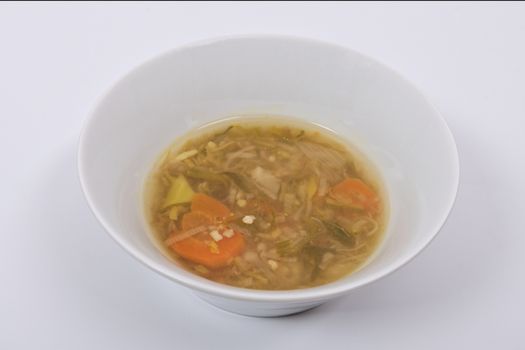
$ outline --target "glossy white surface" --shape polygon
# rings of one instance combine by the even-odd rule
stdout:
[[[491,349],[495,347],[519,349],[523,343],[525,276],[523,221],[525,189],[523,91],[525,51],[521,44],[525,11],[522,5],[384,5],[249,5],[207,8],[200,5],[166,5],[98,6],[16,5],[0,7],[0,37],[3,44],[0,71],[1,110],[0,149],[4,167],[1,183],[0,220],[3,225],[0,248],[0,273],[3,279],[0,294],[0,347],[9,349],[28,348],[173,348],[175,340],[181,348],[227,347],[231,348],[318,349],[329,344],[334,348],[444,349],[452,344],[462,348]],[[253,319],[220,312],[176,284],[152,273],[127,255],[104,232],[89,211],[80,192],[75,170],[75,147],[81,121],[103,89],[139,63],[174,46],[214,35],[247,32],[277,32],[316,37],[349,46],[392,66],[422,89],[445,116],[458,142],[462,168],[462,180],[456,206],[443,231],[421,255],[393,275],[304,314],[282,319]]]
[[[205,294],[205,300],[220,303],[221,308],[246,315],[263,316],[280,316],[305,310],[387,275],[413,258],[438,232],[449,213],[456,195],[459,177],[458,157],[454,140],[444,120],[417,89],[386,67],[349,49],[318,41],[284,36],[243,36],[200,42],[173,50],[138,67],[121,80],[102,98],[86,121],[79,142],[78,163],[81,185],[91,208],[104,227],[118,243],[140,261],[166,277]],[[357,272],[333,283],[310,289],[270,292],[241,289],[215,283],[187,272],[162,255],[148,236],[143,217],[142,185],[154,161],[173,140],[195,127],[231,115],[259,115],[294,116],[331,129],[360,149],[379,170],[388,193],[389,219],[384,241],[372,260]],[[277,117],[275,123],[285,119]]]

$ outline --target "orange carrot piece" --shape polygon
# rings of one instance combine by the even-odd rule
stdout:
[[[353,207],[364,209],[372,213],[376,213],[379,209],[379,199],[376,193],[366,184],[362,180],[355,178],[349,178],[344,180],[330,189],[330,195],[336,200]]]
[[[200,264],[212,269],[220,268],[228,265],[235,256],[240,254],[244,250],[245,244],[244,236],[240,233],[236,232],[233,236],[229,238],[225,237],[221,240],[217,242],[211,241],[217,245],[215,250],[212,248],[208,242],[193,237],[174,243],[171,247],[178,255],[192,262]]]
[[[200,212],[209,216],[214,219],[221,218],[221,219],[230,216],[231,212],[229,208],[219,201],[211,197],[201,193],[198,193],[193,196],[192,200],[191,209],[194,212]]]
[[[213,224],[213,218],[212,218],[204,213],[197,211],[194,211],[187,213],[183,216],[181,225],[183,232],[199,226],[205,226]]]
[[[228,238],[224,236],[220,241],[216,242],[211,239],[204,239],[201,237],[194,236],[172,243],[167,243],[179,256],[192,262],[200,264],[212,269],[220,268],[229,264],[234,257],[242,252],[245,246],[245,240],[243,234],[235,231],[233,236]],[[191,212],[185,214],[182,219],[181,226],[183,231],[187,231],[202,226],[212,225],[231,216],[231,210],[219,201],[211,197],[201,193],[197,193],[192,197]],[[167,242],[171,242],[168,238]]]

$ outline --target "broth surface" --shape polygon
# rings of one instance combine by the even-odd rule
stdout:
[[[385,226],[385,197],[377,175],[363,156],[325,129],[302,122],[262,119],[225,120],[191,132],[168,148],[157,161],[146,183],[145,198],[146,213],[155,241],[165,254],[189,271],[214,281],[243,288],[281,290],[311,287],[331,282],[351,273],[363,265],[375,251],[382,239]]]

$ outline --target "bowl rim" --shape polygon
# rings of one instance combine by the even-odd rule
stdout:
[[[333,298],[376,281],[398,270],[416,257],[432,242],[446,222],[454,206],[459,188],[460,170],[458,149],[454,137],[445,119],[419,88],[405,78],[397,71],[377,60],[359,52],[339,44],[323,40],[292,35],[276,34],[244,34],[221,36],[200,40],[181,45],[154,56],[134,67],[111,84],[97,99],[83,122],[78,140],[77,157],[77,167],[80,184],[85,198],[91,211],[111,238],[129,254],[148,268],[171,280],[197,291],[220,297],[246,301],[273,302],[292,302],[319,301]],[[105,220],[95,203],[86,180],[84,170],[87,166],[84,161],[85,146],[88,130],[97,118],[97,113],[99,108],[114,89],[123,81],[131,75],[144,68],[179,52],[201,46],[212,45],[231,40],[263,40],[300,41],[312,45],[329,47],[345,51],[375,64],[404,82],[408,86],[413,89],[430,108],[434,117],[438,119],[444,128],[444,133],[448,136],[447,149],[453,178],[453,186],[450,190],[446,206],[428,238],[390,265],[373,274],[366,275],[356,281],[335,284],[337,281],[319,286],[309,288],[277,291],[267,290],[255,290],[235,287],[219,283],[196,276],[189,276],[180,274],[174,269],[169,269],[151,259],[121,238],[118,230]]]

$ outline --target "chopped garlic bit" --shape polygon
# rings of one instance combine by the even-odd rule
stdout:
[[[210,140],[207,144],[207,147],[210,149],[214,149],[218,146],[217,145],[215,142],[211,141]]]
[[[186,151],[179,154],[175,157],[176,162],[177,161],[181,161],[191,157],[197,154],[199,152],[195,149],[191,149],[193,150]]]
[[[214,230],[209,233],[209,234],[213,240],[217,242],[218,241],[222,240],[223,238],[223,236],[216,230]]]
[[[274,155],[270,155],[272,156],[269,156],[268,160],[271,162],[275,162],[276,159]]]
[[[226,230],[221,234],[225,237],[229,238],[233,237],[234,233],[235,232],[231,229],[228,229]]]
[[[256,219],[254,215],[247,215],[242,218],[242,222],[246,224],[253,224],[253,223],[255,220]]]
[[[243,207],[245,207],[247,203],[248,202],[244,199],[238,199],[237,201],[237,205],[242,208]]]
[[[274,260],[270,259],[267,262],[271,269],[275,271],[278,267],[278,263]]]

